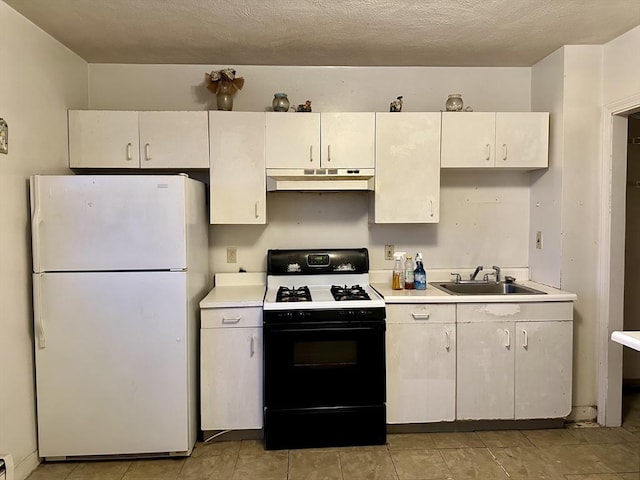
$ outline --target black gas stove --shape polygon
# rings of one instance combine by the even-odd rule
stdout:
[[[382,297],[369,286],[368,269],[368,251],[364,249],[335,249],[331,250],[272,250],[268,251],[267,288],[264,305],[264,421],[265,445],[267,449],[277,449],[353,445],[384,444],[386,440],[385,371],[385,307]]]

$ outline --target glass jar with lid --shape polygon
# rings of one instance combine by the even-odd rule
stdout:
[[[450,94],[447,99],[445,105],[447,111],[455,112],[463,110],[463,102],[461,94]]]

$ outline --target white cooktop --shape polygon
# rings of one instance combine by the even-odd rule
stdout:
[[[347,274],[345,275],[331,275],[267,276],[267,289],[263,306],[264,310],[295,310],[357,308],[376,308],[385,306],[384,300],[369,284],[369,274]],[[369,296],[371,300],[354,300],[336,301],[330,291],[331,285],[348,286],[358,285],[362,287]],[[311,297],[311,302],[276,302],[276,296],[278,289],[281,285],[290,289],[308,286]]]

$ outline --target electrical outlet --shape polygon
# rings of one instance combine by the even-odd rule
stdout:
[[[235,247],[228,247],[227,250],[227,263],[237,263],[237,248]]]
[[[536,249],[542,249],[543,247],[543,236],[542,231],[537,231],[536,234]]]
[[[393,260],[394,258],[394,245],[390,244],[392,245],[385,245],[385,260]]]

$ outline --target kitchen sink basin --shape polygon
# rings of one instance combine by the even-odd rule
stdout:
[[[431,285],[447,293],[455,295],[533,295],[546,294],[544,292],[528,287],[519,284],[502,282],[498,283],[467,283],[445,282],[430,282]]]

